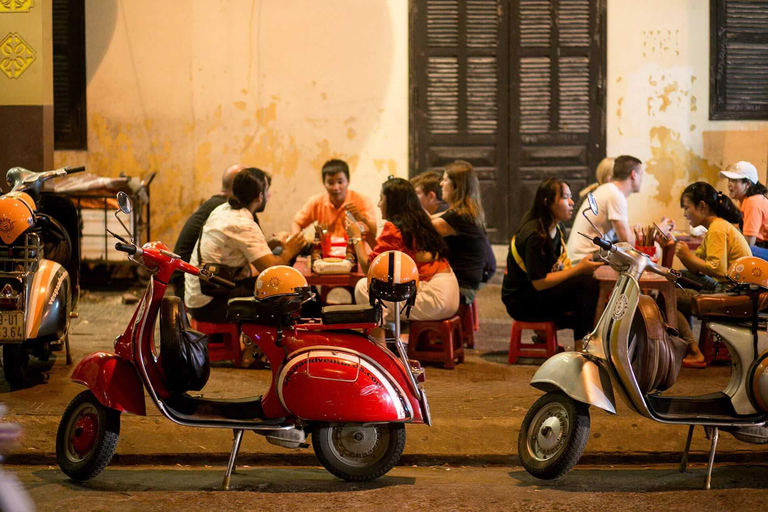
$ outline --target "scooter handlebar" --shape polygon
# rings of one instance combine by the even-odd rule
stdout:
[[[66,168],[65,170],[67,175],[82,172],[86,171],[84,166],[78,166],[80,167]]]
[[[217,276],[213,275],[208,277],[208,281],[220,287],[232,290],[236,287],[235,283]]]
[[[118,241],[115,245],[115,249],[121,252],[124,252],[130,255],[135,255],[140,249],[133,245],[127,244]]]
[[[700,291],[703,287],[701,283],[698,282],[686,277],[681,275],[677,278],[677,282],[687,288],[692,289],[696,291]]]
[[[602,239],[601,237],[594,237],[592,240],[593,243],[602,249],[606,250],[607,251],[611,251],[615,250],[613,245],[610,241]]]

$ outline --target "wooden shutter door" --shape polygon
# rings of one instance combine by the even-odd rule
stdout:
[[[605,0],[517,0],[511,12],[511,99],[510,106],[511,132],[510,153],[511,163],[509,189],[512,219],[510,228],[513,232],[532,203],[537,187],[543,179],[554,176],[567,179],[574,195],[594,178],[594,169],[604,154],[604,103],[603,86],[605,69],[604,32],[599,25],[604,18]]]
[[[730,119],[764,120],[768,118],[768,2],[762,1],[730,0],[711,0],[711,22],[710,118],[719,120]]]
[[[508,233],[509,214],[507,196],[508,184],[507,180],[509,127],[502,119],[508,111],[508,57],[507,16],[500,0],[412,0],[410,21],[411,43],[410,76],[411,92],[410,127],[410,174],[414,175],[429,169],[438,170],[455,159],[465,159],[474,165],[480,180],[482,198],[488,221],[488,233],[492,241],[504,243]]]

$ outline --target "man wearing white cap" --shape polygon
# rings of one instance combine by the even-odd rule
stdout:
[[[757,170],[753,164],[745,161],[741,161],[730,165],[723,171],[719,173],[721,177],[728,179],[728,194],[734,200],[739,201],[743,217],[743,223],[742,232],[751,248],[753,255],[768,260],[768,198],[764,195],[768,191],[764,185],[759,182]]]

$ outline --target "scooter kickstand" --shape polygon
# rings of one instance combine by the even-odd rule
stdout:
[[[716,449],[717,444],[719,435],[719,431],[718,427],[712,427],[712,439],[707,470],[707,473],[705,481],[704,489],[709,491],[711,482],[711,477]]]
[[[229,490],[230,486],[231,476],[235,468],[236,460],[240,447],[244,431],[241,429],[233,429],[234,436],[232,449],[224,479],[222,486],[223,490]]]
[[[684,473],[686,472],[687,468],[689,453],[693,433],[694,429],[694,425],[690,425],[688,433],[684,451],[682,459],[680,463],[679,472]]]

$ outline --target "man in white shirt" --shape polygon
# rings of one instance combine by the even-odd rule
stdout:
[[[615,159],[612,181],[599,186],[593,193],[598,207],[598,214],[595,218],[590,211],[586,213],[597,227],[610,236],[614,233],[619,242],[628,242],[634,245],[635,237],[628,220],[627,197],[633,193],[639,192],[642,184],[644,172],[642,162],[633,156],[622,155]],[[567,245],[567,252],[572,263],[576,263],[586,257],[590,257],[597,249],[591,241],[591,238],[599,235],[580,212],[576,213]],[[588,235],[590,239],[581,236],[579,232]]]
[[[305,243],[304,235],[300,233],[285,240],[282,253],[278,256],[273,254],[261,229],[254,219],[254,213],[263,211],[269,197],[269,183],[264,172],[255,168],[246,168],[238,173],[233,182],[233,195],[226,202],[213,210],[202,229],[202,233],[191,254],[190,263],[195,266],[200,266],[200,260],[206,263],[217,263],[242,269],[236,277],[238,288],[231,295],[252,295],[256,276],[250,276],[250,266],[255,267],[257,273],[271,266],[288,264],[300,251]],[[212,297],[202,293],[198,277],[186,273],[184,302],[193,317],[199,321],[226,322],[227,296]]]

